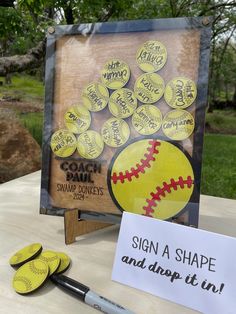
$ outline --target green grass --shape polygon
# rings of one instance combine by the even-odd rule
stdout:
[[[230,110],[214,110],[214,112],[212,113],[207,113],[206,117],[206,121],[210,126],[210,127],[214,133],[232,134],[236,135],[236,111]]]
[[[36,113],[32,113],[20,114],[19,117],[21,122],[29,131],[36,141],[37,141],[40,146],[42,145],[42,135],[43,117],[43,113],[41,112],[34,112]]]
[[[34,77],[27,75],[14,75],[12,78],[12,84],[8,85],[3,84],[0,88],[0,98],[6,97],[10,97],[15,98],[21,101],[30,102],[43,102],[44,94],[44,87],[42,82],[38,80]],[[0,77],[0,80],[4,82],[4,78]]]
[[[202,171],[201,192],[203,194],[227,198],[231,198],[236,199],[236,136],[210,134],[206,134],[204,142],[203,165]]]

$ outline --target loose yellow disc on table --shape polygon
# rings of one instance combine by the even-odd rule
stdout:
[[[102,152],[104,148],[104,144],[103,140],[101,136],[98,132],[91,130],[89,130],[83,133],[78,137],[77,148],[78,151],[81,156],[87,159],[94,159],[101,155]]]
[[[105,108],[108,102],[109,94],[108,89],[102,84],[98,82],[94,83],[91,83],[86,86],[83,90],[82,95],[82,99],[83,103],[87,108],[89,110],[93,112],[97,112],[100,111]]]
[[[57,256],[60,258],[61,262],[58,269],[57,269],[55,273],[58,274],[62,273],[67,270],[70,265],[71,259],[70,261],[70,257],[66,254],[62,252],[56,252]]]
[[[51,251],[47,250],[48,251],[43,251],[38,257],[38,259],[48,264],[49,270],[49,276],[56,272],[60,264],[60,259],[57,255],[56,252]]]
[[[164,81],[161,76],[155,73],[148,73],[140,76],[136,81],[134,87],[134,91],[135,95],[142,103],[146,103],[148,104],[157,102],[163,95],[165,86]]]
[[[89,127],[91,123],[91,116],[89,111],[85,107],[80,105],[75,105],[77,106],[72,106],[72,107],[68,109],[64,116],[65,124],[67,127],[72,133],[79,134],[87,130]]]
[[[128,64],[121,60],[117,59],[112,59],[107,62],[104,66],[101,72],[101,79],[104,85],[110,89],[119,89],[125,86],[129,80],[130,76],[130,70]]]
[[[108,184],[111,196],[115,203],[121,210],[156,218],[163,219],[168,219],[180,213],[188,203],[193,192],[194,186],[194,173],[190,162],[186,155],[176,146],[171,143],[151,138],[145,138],[134,142],[127,146],[115,157],[110,166],[111,170],[108,180]]]
[[[126,143],[129,138],[130,134],[130,130],[128,125],[124,120],[116,118],[111,118],[105,122],[102,127],[101,132],[102,137],[104,141],[108,146],[115,147],[119,147]]]
[[[42,245],[39,243],[34,243],[32,244],[27,246],[18,251],[10,258],[9,262],[11,266],[15,267],[20,266],[30,260],[36,257],[42,250]]]
[[[149,135],[153,134],[159,130],[161,126],[162,122],[162,114],[161,112],[156,106],[152,105],[143,105],[139,107],[138,107],[134,113],[132,117],[132,124],[135,130],[140,134],[145,135]]]
[[[190,106],[194,101],[196,97],[197,93],[197,89],[195,83],[190,79],[183,77],[177,77],[173,79],[166,85],[164,96],[165,100],[169,106],[173,108],[184,109]]]
[[[166,114],[163,120],[162,125],[162,129],[164,134],[169,138],[173,140],[183,140],[187,138],[191,135],[193,131],[195,126],[194,117],[187,111],[179,109],[178,109],[170,111]]]
[[[126,118],[132,115],[137,106],[137,100],[134,94],[134,92],[127,88],[122,88],[113,92],[109,100],[109,109],[112,115],[118,118]]]
[[[138,50],[136,56],[136,61],[140,69],[144,71],[145,72],[155,72],[159,70],[165,65],[167,58],[167,52],[165,46],[160,42],[155,40],[151,40],[144,43]]]
[[[77,141],[77,140],[73,133],[69,131],[64,129],[60,129],[53,134],[51,138],[51,144],[50,142],[51,148],[54,154],[60,157],[67,157],[72,155],[76,149]]]
[[[39,259],[35,259],[35,260],[30,261],[25,264],[18,269],[14,276],[13,281],[13,287],[17,293],[23,294],[27,294],[32,292],[41,287],[47,278],[48,277],[49,269],[48,265],[43,261]]]

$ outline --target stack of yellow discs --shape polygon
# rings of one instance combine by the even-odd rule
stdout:
[[[13,278],[13,287],[17,293],[22,294],[27,294],[32,292],[41,287],[44,283],[48,277],[55,273],[59,274],[67,270],[70,265],[70,259],[68,255],[64,253],[60,252],[56,252],[47,250],[42,252],[42,245],[38,243],[34,243],[29,245],[15,253],[10,259],[9,262],[11,266],[21,266],[16,272]]]

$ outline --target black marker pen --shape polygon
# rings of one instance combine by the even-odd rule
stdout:
[[[135,314],[135,313],[109,300],[104,297],[100,296],[94,292],[90,290],[90,288],[70,278],[63,275],[59,275],[53,274],[50,278],[55,284],[65,289],[66,291],[70,292],[82,301],[100,311],[107,314]]]

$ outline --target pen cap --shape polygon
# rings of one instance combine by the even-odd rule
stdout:
[[[54,274],[50,278],[52,281],[53,282],[60,287],[73,294],[78,298],[83,301],[84,301],[86,293],[89,291],[89,288],[86,286],[68,277],[67,276]]]

